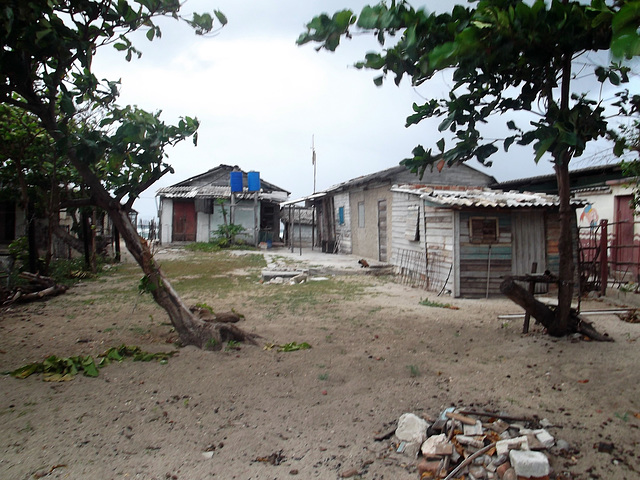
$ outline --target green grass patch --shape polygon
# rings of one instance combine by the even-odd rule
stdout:
[[[428,299],[424,299],[419,302],[420,306],[421,305],[430,307],[445,308],[457,310],[459,308],[449,303],[442,303],[434,301],[432,301]]]

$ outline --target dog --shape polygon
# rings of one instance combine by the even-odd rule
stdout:
[[[361,268],[369,268],[369,266],[368,262],[364,259],[360,259],[358,262],[361,266]]]

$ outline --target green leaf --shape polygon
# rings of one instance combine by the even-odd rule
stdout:
[[[227,18],[222,12],[218,10],[214,10],[214,14],[222,26],[226,25],[228,22]]]
[[[541,158],[549,149],[553,145],[556,140],[556,136],[549,136],[549,137],[542,139],[534,144],[534,150],[536,154],[534,160],[537,164]]]
[[[384,77],[385,76],[381,75],[376,77],[373,79],[374,84],[379,87],[383,85]]]

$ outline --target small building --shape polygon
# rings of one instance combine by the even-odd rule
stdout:
[[[161,243],[184,242],[208,242],[213,238],[216,230],[222,225],[230,223],[244,227],[244,231],[236,237],[254,245],[263,240],[279,237],[280,228],[279,203],[286,201],[290,192],[264,180],[260,179],[257,186],[249,190],[249,175],[237,166],[220,165],[210,170],[168,187],[159,189],[156,194],[159,199],[159,239]],[[233,190],[240,190],[232,193],[231,182],[232,172],[243,182]]]
[[[282,240],[287,247],[306,248],[312,247],[315,233],[314,225],[315,223],[315,211],[311,208],[295,205],[295,202],[287,202],[281,204],[280,219],[284,227]]]
[[[422,179],[402,165],[350,180],[308,197],[307,204],[315,206],[317,231],[316,244],[324,251],[351,254],[388,263],[393,246],[392,232],[390,226],[393,222],[393,196],[390,187],[401,184],[459,185],[482,187],[496,182],[494,178],[465,164],[458,164],[446,168],[443,163],[436,168],[426,171]]]
[[[425,187],[405,185],[392,188],[393,198],[393,248],[391,259],[395,272],[412,283],[438,293],[449,292],[455,297],[486,297],[500,294],[499,287],[505,276],[530,274],[533,263],[537,263],[537,272],[549,271],[557,275],[559,262],[558,245],[559,228],[558,215],[558,196],[536,193],[506,192],[486,188],[472,189],[461,187]],[[574,207],[581,207],[585,202],[573,200]]]
[[[640,222],[634,220],[637,213],[633,202],[636,179],[625,176],[622,167],[618,164],[589,167],[570,171],[570,182],[571,194],[586,200],[586,204],[577,211],[577,219],[580,236],[580,266],[588,270],[592,270],[595,263],[599,263],[598,256],[601,250],[601,236],[605,232],[608,249],[609,276],[620,282],[640,282]],[[552,174],[497,183],[496,188],[534,191],[557,194],[557,178]],[[599,275],[595,271],[584,271],[582,275],[586,278]],[[588,282],[597,287],[600,280],[591,278]]]

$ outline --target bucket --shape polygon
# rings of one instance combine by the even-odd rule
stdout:
[[[242,172],[232,171],[230,174],[230,185],[232,193],[241,192],[243,191],[243,176]]]
[[[256,192],[260,191],[260,172],[251,171],[247,173],[248,185],[248,190],[251,192]]]

